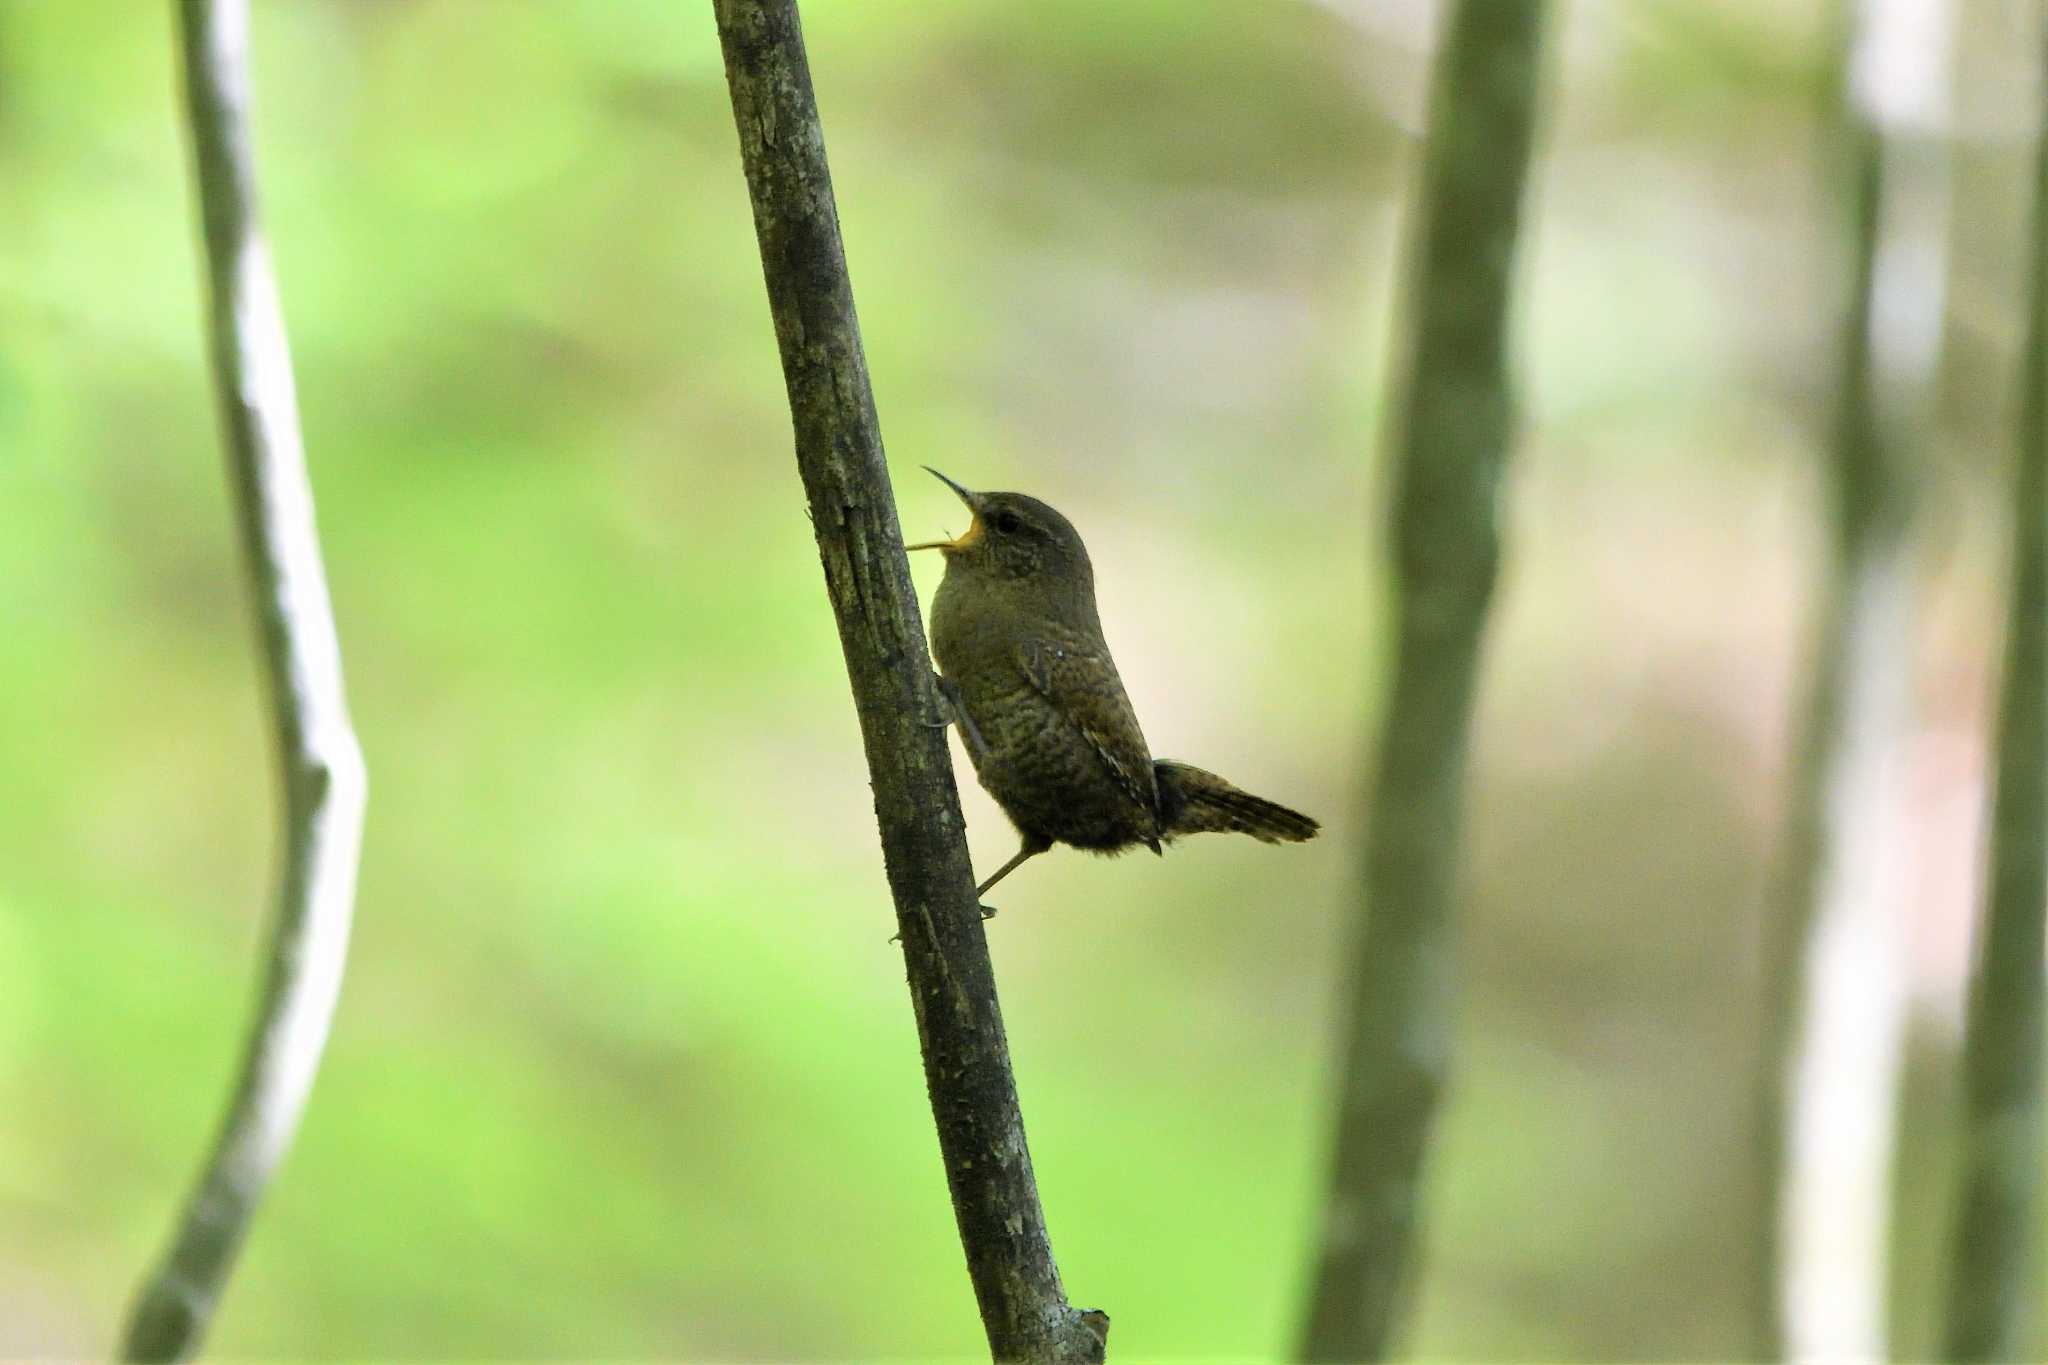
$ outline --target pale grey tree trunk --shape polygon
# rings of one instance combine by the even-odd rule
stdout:
[[[1910,671],[1912,603],[1910,451],[1918,444],[1941,331],[1947,208],[1945,153],[1949,16],[1943,0],[1864,0],[1843,8],[1843,55],[1825,112],[1850,268],[1845,282],[1840,371],[1826,463],[1830,529],[1802,727],[1763,953],[1765,999],[1758,1071],[1761,1157],[1756,1352],[1802,1360],[1878,1359],[1886,1354],[1892,1161],[1906,1012],[1904,890],[1913,848],[1904,781],[1912,729]]]
[[[1371,795],[1371,830],[1348,975],[1336,1130],[1300,1354],[1311,1362],[1375,1359],[1384,1354],[1401,1315],[1417,1246],[1425,1152],[1448,1067],[1453,1021],[1454,894],[1467,744],[1481,645],[1498,563],[1500,479],[1515,432],[1506,346],[1514,260],[1537,111],[1544,6],[1536,0],[1462,0],[1450,8],[1435,72],[1422,174],[1392,468],[1395,648]]]

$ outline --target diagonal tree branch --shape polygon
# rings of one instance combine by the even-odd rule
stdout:
[[[898,522],[865,363],[795,0],[715,0],[714,7],[792,415],[797,458],[861,727],[941,1151],[969,1270],[992,1353],[997,1360],[1080,1361],[1102,1359],[1108,1318],[1068,1305],[1052,1253],[1026,1143],[945,737],[944,722]]]
[[[1970,992],[1963,1061],[1965,1104],[1961,1135],[1961,1200],[1953,1245],[1946,1327],[1946,1356],[1955,1362],[2037,1359],[2029,1324],[2040,1292],[2034,1271],[2043,1139],[2042,1103],[2044,914],[2048,914],[2048,25],[2040,35],[2042,104],[2036,151],[2025,331],[2011,505],[2014,523],[1985,916]]]
[[[1452,1027],[1453,883],[1459,846],[1466,747],[1481,646],[1499,555],[1496,501],[1513,431],[1507,328],[1516,241],[1536,116],[1544,6],[1537,0],[1461,0],[1450,9],[1436,72],[1424,164],[1402,420],[1394,455],[1393,537],[1397,638],[1371,808],[1373,825],[1364,875],[1365,916],[1349,972],[1340,1108],[1313,1288],[1300,1351],[1310,1361],[1377,1359],[1398,1324],[1416,1239],[1425,1148],[1447,1071]]]
[[[339,649],[317,538],[284,325],[270,258],[258,219],[249,116],[247,0],[181,0],[178,9],[186,110],[190,125],[206,259],[211,361],[243,551],[256,607],[285,805],[284,854],[269,947],[268,972],[238,1084],[213,1150],[161,1260],[134,1305],[121,1351],[130,1360],[176,1360],[197,1351],[266,1185],[292,1142],[323,1051],[344,970],[367,786],[364,767],[345,704]]]

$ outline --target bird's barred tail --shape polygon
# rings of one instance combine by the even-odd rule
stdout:
[[[1278,804],[1246,793],[1218,775],[1190,765],[1169,760],[1157,760],[1154,764],[1160,801],[1162,834],[1167,839],[1200,832],[1240,832],[1266,842],[1298,842],[1313,838],[1321,827],[1315,819]]]

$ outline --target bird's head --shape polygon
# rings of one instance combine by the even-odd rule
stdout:
[[[973,515],[967,530],[955,539],[909,545],[908,550],[939,549],[947,560],[948,573],[1040,584],[1046,588],[1083,589],[1092,595],[1092,568],[1079,534],[1063,515],[1040,500],[1015,492],[975,492],[926,467],[960,497]]]

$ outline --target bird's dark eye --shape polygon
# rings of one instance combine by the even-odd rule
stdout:
[[[996,531],[1007,534],[1014,533],[1020,529],[1022,524],[1018,516],[1012,512],[1006,510],[996,512],[991,518],[991,524]]]

